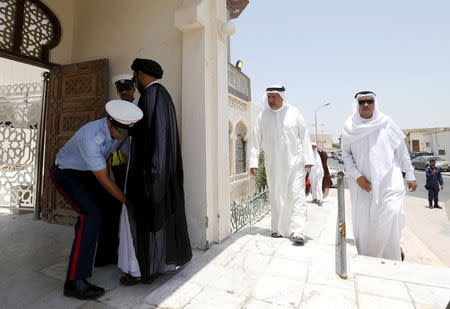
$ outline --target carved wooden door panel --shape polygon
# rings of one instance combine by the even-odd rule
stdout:
[[[108,59],[101,59],[92,61],[55,67],[51,72],[49,86],[46,117],[45,138],[45,149],[43,187],[41,198],[41,215],[43,219],[49,222],[65,224],[74,224],[77,215],[75,212],[54,187],[49,178],[49,170],[53,166],[57,152],[72,136],[80,127],[86,123],[102,117],[106,115],[104,107],[107,100],[108,66]]]

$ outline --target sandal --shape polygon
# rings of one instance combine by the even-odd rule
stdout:
[[[306,237],[302,234],[298,234],[292,233],[289,238],[293,243],[299,245],[303,245],[305,243],[306,239]]]
[[[276,238],[282,238],[283,236],[277,232],[273,232],[271,235],[271,237]]]
[[[130,286],[135,285],[141,283],[141,277],[135,277],[129,274],[123,275],[125,276],[120,277],[120,283],[125,286]]]

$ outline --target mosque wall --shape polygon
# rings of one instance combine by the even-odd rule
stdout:
[[[165,71],[161,83],[167,87],[173,98],[176,107],[182,142],[185,178],[186,214],[193,248],[208,248],[211,243],[223,240],[231,233],[230,222],[230,209],[229,178],[228,171],[223,168],[229,160],[226,142],[228,113],[227,68],[228,36],[233,33],[233,25],[228,23],[227,1],[191,0],[135,0],[131,1],[107,0],[43,0],[60,20],[62,31],[62,39],[58,47],[51,51],[51,63],[64,64],[81,62],[104,58],[108,58],[110,76],[131,71],[130,66],[135,57],[150,58],[159,62]],[[109,98],[117,98],[114,87],[109,83]],[[249,117],[245,126],[250,131]]]
[[[164,69],[164,75],[161,83],[166,86],[172,96],[177,112],[177,116],[181,119],[181,79],[182,57],[182,33],[174,26],[175,14],[176,10],[181,6],[182,0],[136,0],[127,2],[116,0],[98,0],[94,1],[86,0],[44,0],[43,2],[53,11],[60,21],[62,30],[61,41],[55,49],[51,50],[50,61],[57,64],[68,64],[104,58],[109,59],[109,71],[110,77],[123,73],[131,73],[130,65],[135,58],[149,58],[158,61]],[[118,98],[113,85],[109,83],[108,95],[110,99]]]
[[[135,58],[149,58],[158,61],[164,69],[164,75],[161,83],[166,86],[172,96],[179,119],[181,115],[181,72],[182,50],[182,34],[174,25],[175,12],[182,2],[178,0],[136,0],[132,1],[112,0],[77,0],[76,8],[72,62],[79,62],[102,58],[109,58],[110,77],[122,73],[131,73],[130,65]],[[114,87],[109,83],[109,98],[117,98]]]
[[[42,0],[43,3],[48,6],[57,17],[61,25],[61,38],[60,42],[54,49],[50,50],[50,62],[58,64],[68,64],[72,63],[72,58],[73,44],[74,34],[75,12],[75,0]]]

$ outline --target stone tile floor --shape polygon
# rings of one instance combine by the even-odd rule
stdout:
[[[193,260],[179,271],[160,278],[150,285],[141,285],[130,287],[121,287],[118,283],[119,271],[114,267],[95,269],[92,281],[107,288],[108,292],[97,301],[79,301],[62,296],[62,286],[65,274],[67,257],[73,233],[71,227],[53,225],[38,221],[31,221],[31,215],[0,215],[0,244],[2,251],[0,258],[0,308],[92,308],[206,308],[210,309],[229,308],[414,308],[445,308],[450,300],[450,269],[370,258],[357,255],[352,238],[351,224],[347,223],[349,276],[346,281],[336,275],[336,256],[335,235],[337,210],[335,189],[321,208],[309,203],[309,217],[306,231],[309,241],[305,246],[296,246],[286,239],[275,239],[270,237],[270,216],[266,217],[254,226],[245,228],[234,234],[223,243],[214,245],[207,251],[195,251]]]

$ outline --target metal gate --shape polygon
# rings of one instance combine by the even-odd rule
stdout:
[[[37,185],[37,161],[39,150],[39,131],[41,119],[43,83],[29,83],[25,84],[4,85],[0,86],[0,202],[0,207],[6,207],[26,209],[34,209],[37,197],[36,191]]]

